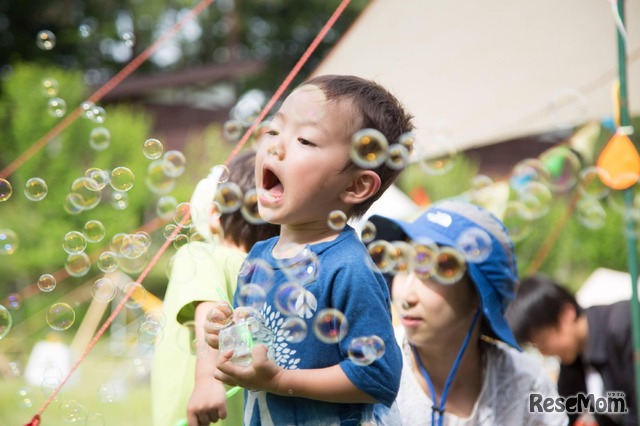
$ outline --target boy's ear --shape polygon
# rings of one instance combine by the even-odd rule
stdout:
[[[340,197],[343,202],[350,205],[356,205],[365,201],[377,193],[381,186],[381,180],[377,173],[371,170],[358,170],[354,178],[348,187],[344,189]]]

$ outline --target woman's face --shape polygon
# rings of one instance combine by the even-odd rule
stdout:
[[[467,332],[474,314],[478,307],[478,298],[472,283],[466,275],[454,284],[443,284],[431,279],[421,279],[413,273],[406,274],[402,273],[394,277],[392,288],[392,296],[408,338],[409,342],[416,346],[423,346],[433,342],[441,343],[446,340],[453,339],[458,340],[458,336],[464,336]]]

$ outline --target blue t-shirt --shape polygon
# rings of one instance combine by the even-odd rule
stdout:
[[[281,266],[283,261],[272,257],[272,251],[279,237],[272,238],[256,244],[248,255],[247,262],[258,260],[267,262],[273,270],[273,284],[268,291],[262,311],[266,324],[275,334],[273,353],[277,364],[286,369],[312,369],[328,367],[338,364],[354,385],[377,400],[379,404],[357,404],[335,403],[249,391],[245,399],[245,425],[271,424],[281,425],[328,424],[359,424],[364,420],[375,420],[380,424],[391,424],[390,420],[397,417],[396,407],[393,403],[399,389],[402,366],[402,354],[395,340],[390,311],[390,297],[385,280],[373,264],[366,248],[358,238],[353,228],[347,226],[335,240],[307,246],[318,258],[315,280],[304,283],[305,292],[302,306],[297,303],[297,315],[306,322],[308,332],[306,338],[297,344],[287,340],[289,332],[281,328],[287,316],[276,308],[274,298],[280,285],[292,281]],[[348,323],[346,335],[337,343],[326,343],[318,339],[313,331],[313,322],[315,314],[326,308],[333,308],[343,313]],[[366,366],[358,365],[349,359],[348,350],[350,342],[354,338],[374,335],[379,337],[385,342],[385,351],[383,356]],[[234,301],[237,305],[242,282],[263,282],[265,274],[271,273],[268,268],[254,268],[252,276],[240,277]]]

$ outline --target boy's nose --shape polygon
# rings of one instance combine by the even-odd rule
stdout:
[[[273,142],[267,149],[267,154],[270,156],[275,156],[278,160],[282,160],[284,157],[284,148],[281,143],[277,142]]]

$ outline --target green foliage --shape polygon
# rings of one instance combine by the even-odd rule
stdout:
[[[622,271],[627,270],[626,246],[622,215],[619,207],[613,207],[610,201],[604,200],[603,205],[607,214],[604,226],[594,229],[587,227],[580,218],[579,212],[570,208],[571,202],[570,196],[561,196],[554,199],[548,214],[530,224],[530,231],[524,240],[515,243],[515,248],[519,263],[520,275],[525,276],[537,271],[553,277],[575,291],[598,266]],[[557,232],[558,236],[549,243],[547,241]]]
[[[149,160],[143,156],[141,147],[149,132],[151,121],[145,114],[124,106],[109,107],[104,124],[97,124],[83,117],[79,118],[25,162],[8,178],[13,187],[13,197],[0,205],[0,227],[14,230],[19,235],[20,247],[13,256],[0,256],[0,272],[6,291],[12,290],[6,283],[34,282],[41,273],[50,273],[63,267],[67,255],[61,245],[64,235],[71,230],[82,231],[85,221],[93,219],[100,220],[106,227],[106,237],[101,243],[89,243],[87,253],[96,252],[118,232],[131,232],[141,225],[145,208],[153,200],[144,184],[144,176]],[[53,68],[43,68],[34,65],[22,64],[16,66],[0,99],[0,106],[2,167],[34,147],[35,143],[62,120],[47,114],[47,98],[41,92],[41,81],[45,78],[55,78],[59,84],[59,96],[67,102],[67,116],[83,101],[86,95],[81,74]],[[96,208],[73,216],[64,210],[64,202],[74,180],[83,176],[88,168],[97,167],[109,171],[120,166],[128,167],[136,177],[134,187],[128,192],[129,206],[124,210],[115,210],[109,201],[113,192],[109,186],[101,191],[102,200]],[[33,177],[41,177],[48,185],[48,195],[40,202],[29,201],[22,192],[26,181]],[[103,151],[92,151],[88,143],[91,130],[100,126],[109,130],[112,138],[109,148]]]
[[[478,164],[463,154],[458,154],[453,162],[449,171],[440,175],[428,173],[429,169],[425,169],[419,162],[410,164],[402,173],[397,183],[398,187],[408,194],[412,194],[417,190],[422,190],[428,197],[431,202],[459,195],[468,190],[472,179],[477,174],[478,168]]]

